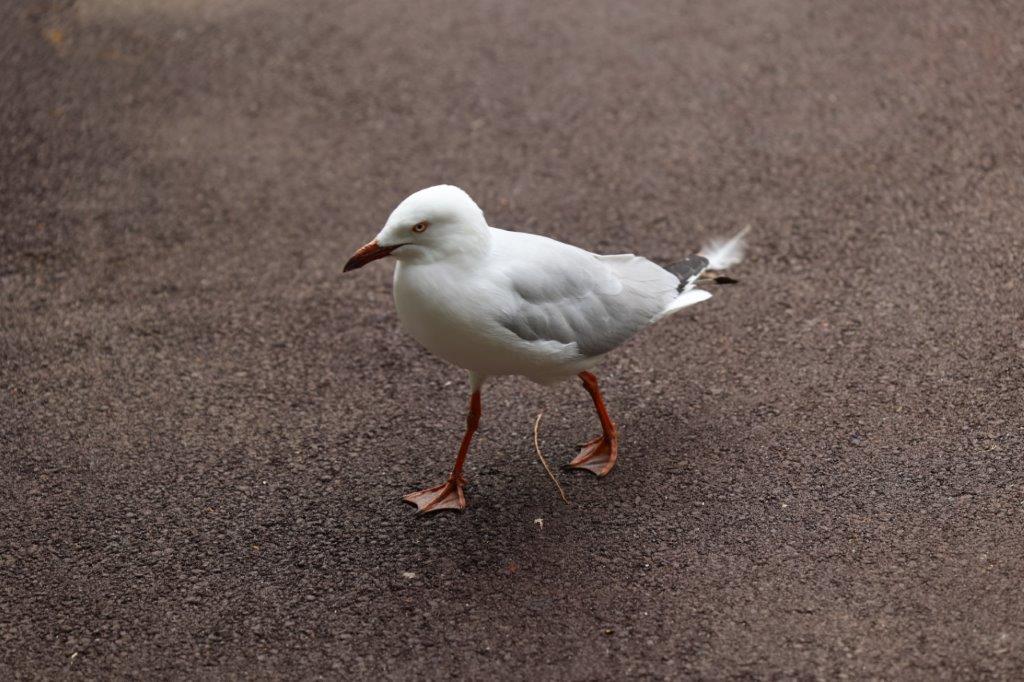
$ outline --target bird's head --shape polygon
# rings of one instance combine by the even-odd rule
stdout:
[[[357,250],[344,267],[344,271],[356,269],[374,260],[392,255],[400,260],[428,262],[466,253],[471,253],[485,247],[489,236],[487,223],[480,208],[463,190],[451,185],[438,185],[421,190],[409,196],[396,207],[375,239]]]

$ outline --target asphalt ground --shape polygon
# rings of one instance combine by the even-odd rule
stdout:
[[[0,677],[490,679],[762,678],[1017,679],[1024,675],[1024,333],[1024,7],[1018,2],[822,2],[770,0],[618,3],[203,2],[195,0],[5,1],[0,24]],[[743,282],[630,340],[597,371],[622,434],[619,467],[605,479],[555,469],[572,505],[564,505],[533,452],[532,423],[541,409],[540,446],[556,466],[598,430],[586,393],[573,382],[547,390],[513,378],[486,387],[481,430],[467,461],[467,512],[418,517],[400,496],[444,479],[464,425],[467,377],[422,350],[397,327],[386,262],[343,276],[342,265],[407,193],[438,182],[458,183],[477,199],[494,225],[536,231],[605,253],[636,252],[666,263],[690,253],[706,238],[752,225],[750,259],[733,273]]]

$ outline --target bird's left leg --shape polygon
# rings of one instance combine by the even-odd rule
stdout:
[[[467,425],[453,469],[447,481],[441,485],[405,495],[403,500],[416,505],[419,512],[424,513],[446,509],[463,510],[467,506],[463,490],[465,482],[462,476],[463,465],[473,436],[477,428],[481,414],[481,398],[480,389],[484,378],[474,373],[470,376],[472,392],[467,419]]]
[[[607,412],[598,384],[597,378],[594,374],[584,371],[578,375],[586,389],[592,398],[603,430],[603,434],[583,445],[578,456],[570,462],[569,467],[585,469],[599,476],[603,476],[609,473],[614,466],[617,458],[617,450],[618,442],[617,431]]]

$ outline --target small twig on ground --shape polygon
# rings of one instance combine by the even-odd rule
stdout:
[[[553,474],[546,460],[543,455],[539,446],[539,424],[544,411],[541,411],[537,416],[534,427],[534,442],[536,453],[544,468],[548,475],[555,485],[562,499],[566,505],[570,504],[560,484]]]

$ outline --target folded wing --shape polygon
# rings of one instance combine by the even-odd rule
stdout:
[[[677,296],[680,282],[677,276],[646,259],[632,255],[599,256],[573,246],[535,235],[504,232],[498,245],[498,267],[509,293],[496,322],[525,342],[555,342],[568,346],[575,345],[576,350],[582,357],[592,357],[608,352],[659,317]]]

